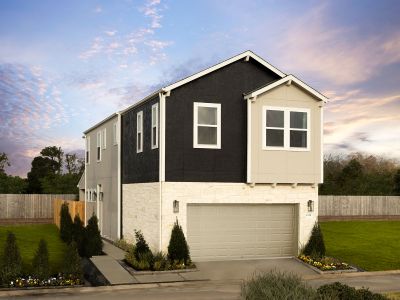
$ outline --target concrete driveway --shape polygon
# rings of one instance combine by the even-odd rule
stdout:
[[[255,273],[264,272],[275,270],[294,273],[300,276],[314,275],[318,274],[293,258],[281,258],[277,259],[247,260],[224,261],[204,262],[196,263],[199,272],[180,273],[181,276],[188,280],[218,280],[225,281],[246,279],[250,277]]]

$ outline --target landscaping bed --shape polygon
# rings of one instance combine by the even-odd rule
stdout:
[[[125,258],[122,262],[124,267],[132,274],[152,274],[155,272],[175,273],[187,270],[193,271],[197,267],[193,263],[190,258],[189,248],[182,230],[181,226],[176,222],[172,230],[170,242],[168,248],[168,254],[161,251],[157,252],[152,252],[149,247],[141,231],[135,231],[136,244],[131,244],[124,240],[119,240],[113,243],[126,252]]]
[[[363,270],[370,271],[395,270],[400,268],[400,262],[398,254],[400,251],[400,241],[399,237],[400,227],[400,221],[342,221],[338,222],[321,222],[320,224],[324,237],[326,248],[326,255],[337,258]]]
[[[337,273],[358,272],[359,270],[346,263],[342,262],[335,258],[325,256],[320,258],[313,258],[309,256],[302,254],[297,259],[301,262],[307,265],[308,267],[321,274]]]

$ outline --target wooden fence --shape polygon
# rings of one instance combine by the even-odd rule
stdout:
[[[400,219],[400,196],[330,196],[320,195],[318,209],[320,220],[329,219]]]
[[[59,199],[55,199],[54,202],[54,225],[55,223],[57,227],[60,227],[60,213],[61,207],[63,203],[67,203],[69,207],[69,212],[71,216],[72,220],[74,220],[75,215],[79,215],[80,219],[84,222],[85,218],[85,202],[83,201],[70,201]]]
[[[0,194],[0,223],[4,224],[21,223],[52,223],[54,211],[53,200],[55,199],[72,200],[76,199],[76,195],[70,194]]]

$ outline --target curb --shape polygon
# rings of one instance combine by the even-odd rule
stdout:
[[[393,275],[400,275],[400,270],[391,270],[387,271],[382,271],[362,272],[338,273],[339,274],[327,274],[311,275],[307,275],[302,277],[303,280],[309,280],[328,279],[343,278],[364,277],[378,276]]]

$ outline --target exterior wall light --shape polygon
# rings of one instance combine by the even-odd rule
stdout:
[[[314,201],[310,200],[307,202],[308,212],[313,212],[314,210]]]
[[[179,201],[175,200],[173,202],[173,213],[179,213]]]

